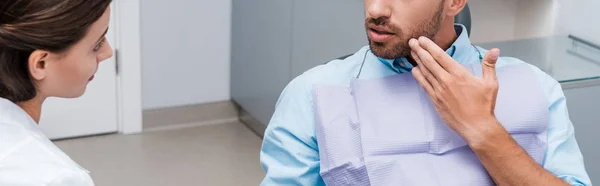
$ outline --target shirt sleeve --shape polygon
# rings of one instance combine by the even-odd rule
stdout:
[[[534,68],[537,72],[542,81],[542,85],[545,91],[550,104],[549,109],[548,139],[547,144],[547,148],[543,165],[544,168],[571,185],[582,186],[591,186],[591,182],[585,168],[582,154],[575,138],[573,125],[569,118],[566,99],[559,83],[541,70]]]
[[[325,185],[319,173],[320,169],[320,162],[318,149],[315,134],[315,126],[311,90],[308,84],[305,80],[306,76],[299,76],[290,83],[284,90],[280,97],[276,106],[275,112],[265,132],[260,157],[261,164],[267,174],[260,185]]]

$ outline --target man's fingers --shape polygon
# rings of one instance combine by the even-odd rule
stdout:
[[[436,101],[432,99],[435,97],[435,93],[434,89],[427,79],[423,76],[421,69],[424,67],[420,66],[412,69],[412,73],[415,78],[424,89],[428,95],[429,95],[433,102],[434,101]]]
[[[423,36],[421,36],[418,40],[420,46],[424,49],[429,53],[430,53],[434,60],[438,62],[441,67],[451,74],[469,73],[468,72],[468,71],[458,63],[449,55],[441,48],[434,42],[428,38]]]
[[[417,69],[421,70],[418,72],[423,76],[424,76],[426,80],[430,83],[433,88],[440,86],[436,78],[431,73],[422,63],[423,63],[419,57],[415,52],[411,51],[411,55],[417,64],[419,68]]]
[[[439,81],[448,77],[450,74],[441,67],[435,59],[431,56],[429,52],[422,48],[419,44],[418,40],[412,38],[409,42],[412,52],[416,53],[419,59],[420,59],[423,66],[423,67],[420,68],[427,68],[435,78]]]
[[[488,51],[485,55],[482,61],[482,78],[486,81],[497,81],[496,70],[496,64],[499,57],[500,51],[499,49],[495,48],[493,49]]]

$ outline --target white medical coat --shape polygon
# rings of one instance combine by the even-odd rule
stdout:
[[[23,110],[15,104],[3,98],[0,98],[0,186],[93,186],[94,184],[90,176],[88,171],[81,167],[51,142],[42,132],[35,121]]]

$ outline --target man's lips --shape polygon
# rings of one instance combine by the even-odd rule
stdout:
[[[368,29],[368,33],[370,40],[374,42],[383,43],[393,38],[394,34],[393,34],[386,32],[381,32],[376,30],[370,29]]]
[[[382,26],[370,25],[368,27],[370,31],[373,31],[379,34],[389,34],[391,35],[395,33],[390,29],[386,27]]]
[[[386,27],[382,26],[372,25],[368,25],[368,30],[367,28],[368,35],[371,41],[374,42],[383,43],[391,39],[395,34],[392,30]]]

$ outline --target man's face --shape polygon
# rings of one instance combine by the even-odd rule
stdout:
[[[421,36],[425,36],[432,39],[437,33],[440,28],[444,9],[444,0],[364,0],[366,16],[365,25],[368,35],[369,44],[372,51],[376,56],[387,59],[395,59],[408,56],[410,55],[410,48],[407,42],[412,38],[417,38]]]

